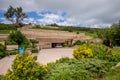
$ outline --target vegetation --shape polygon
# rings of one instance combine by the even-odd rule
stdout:
[[[14,55],[18,54],[18,50],[16,49],[14,50],[6,50],[5,54],[6,52],[6,55],[10,56],[8,55]]]
[[[76,45],[81,45],[85,43],[86,42],[80,42],[82,41],[78,40],[73,44]]]
[[[0,24],[0,30],[15,30],[15,28],[10,24]]]
[[[20,28],[22,23],[20,22],[24,20],[23,19],[27,17],[28,16],[24,13],[22,8],[20,7],[14,8],[11,6],[10,5],[7,11],[4,15],[5,16],[7,20],[11,21],[15,28],[16,30],[19,26]]]
[[[91,49],[93,54],[92,58],[97,59],[105,60],[111,62],[119,62],[120,60],[120,50],[118,49],[114,49],[116,48],[112,49],[104,45],[100,44],[87,44],[83,46],[86,46]]]
[[[117,80],[117,79],[119,80],[120,69],[112,69],[112,67],[116,65],[120,60],[120,50],[116,49],[112,49],[101,44],[84,44],[82,45],[81,45],[77,48],[74,51],[73,55],[75,58],[62,58],[53,63],[48,63],[47,66],[44,66],[35,62],[36,57],[30,56],[26,53],[19,55],[17,54],[13,64],[12,67],[12,69],[8,70],[7,74],[5,76],[1,76],[0,78],[4,80],[11,80],[9,79],[15,80],[13,79],[22,80],[20,79],[25,80],[59,80],[93,80],[97,79],[106,80],[110,80],[112,79]],[[76,51],[77,53],[77,55],[75,55],[74,54],[76,54]],[[80,57],[83,56],[85,57]]]
[[[108,46],[109,46],[110,41],[111,41],[113,46],[120,46],[120,33],[119,35],[120,31],[120,25],[118,24],[114,24],[110,27],[112,28],[107,29],[104,35],[103,34],[104,38],[104,44]]]
[[[0,59],[4,57],[5,55],[5,46],[4,46],[0,44]]]
[[[39,41],[32,39],[30,39],[31,44],[32,42],[32,47],[35,48],[36,46],[36,45]]]
[[[0,23],[0,34],[8,34],[12,31],[16,29],[10,24],[4,24]]]
[[[92,52],[92,50],[86,46],[84,45],[82,45],[78,47],[74,50],[73,55],[76,59],[82,59],[90,57],[93,55]]]
[[[36,62],[35,63],[35,58],[32,56],[28,56],[28,54],[26,53],[20,55],[16,55],[16,57],[12,66],[12,71],[10,68],[8,71],[6,75],[7,80],[43,80],[43,77],[47,72],[46,66],[41,65]]]
[[[85,42],[77,41],[73,44],[75,45],[79,45],[73,52],[73,54],[74,58],[62,58],[58,60],[55,62],[47,64],[47,66],[42,65],[34,61],[38,58],[37,57],[29,56],[28,53],[18,54],[18,50],[6,51],[6,49],[4,45],[0,45],[0,59],[6,55],[17,54],[12,66],[11,69],[10,68],[5,76],[0,75],[0,79],[3,80],[59,80],[99,80],[97,79],[106,80],[119,80],[120,78],[120,68],[114,69],[111,68],[116,65],[120,60],[120,49],[114,48],[112,48],[106,47],[110,45],[110,41],[111,41],[113,46],[120,46],[120,22],[116,24],[114,24],[109,28],[104,28],[99,29],[95,28],[72,27],[70,26],[65,27],[57,25],[58,24],[52,24],[49,26],[55,26],[59,28],[43,28],[37,25],[35,28],[40,29],[55,30],[59,30],[72,32],[76,32],[76,34],[79,34],[81,32],[85,32],[85,34],[90,35],[96,37],[94,38],[98,37],[103,39],[105,45],[101,44],[82,44]],[[23,11],[21,7],[14,8],[11,6],[10,6],[5,14],[5,17],[14,24],[14,28],[10,25],[8,25],[0,24],[0,32],[3,33],[5,31],[1,32],[1,30],[5,30],[6,32],[11,30],[18,29],[16,28],[20,27],[21,23],[22,20],[27,17],[25,13],[23,13]],[[23,47],[28,48],[28,47],[32,48],[32,52],[37,54],[38,50],[36,47],[37,41],[33,39],[29,40],[19,31],[12,31],[9,36],[8,40],[6,42],[7,46],[9,44],[17,44],[20,46],[18,47]],[[63,45],[66,46],[73,46],[71,45]]]
[[[66,58],[63,58],[57,61],[55,62],[57,63],[50,63],[48,64],[48,68],[49,74],[46,75],[46,80],[59,80],[57,79],[62,80],[92,80],[103,77],[110,71],[111,67],[112,65],[113,67],[113,64],[107,61],[102,60],[90,59],[78,60]]]
[[[0,75],[0,80],[6,80],[6,77],[4,75]]]
[[[19,45],[23,45],[24,44],[28,45],[29,44],[27,38],[19,31],[16,31],[12,32],[9,36],[8,40],[11,42],[11,40],[14,44],[14,42],[18,44]]]
[[[40,51],[36,48],[32,48],[32,53],[38,53]]]

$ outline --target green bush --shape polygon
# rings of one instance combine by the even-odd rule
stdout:
[[[10,41],[14,41],[15,42],[19,45],[24,44],[22,43],[27,42],[27,40],[25,36],[19,31],[15,31],[13,32],[9,35],[9,39]]]
[[[93,58],[97,59],[106,60],[112,62],[119,62],[120,60],[120,50],[118,49],[112,49],[104,45],[100,44],[88,44],[85,46],[87,46],[92,49],[93,53]]]
[[[61,58],[63,59],[58,60],[54,63],[49,63],[48,66],[48,71],[49,71],[45,78],[45,80],[59,80],[57,79],[62,80],[95,80],[96,78],[100,78],[106,76],[104,75],[108,73],[107,72],[111,71],[111,68],[114,64],[110,62],[104,60],[90,59],[79,60],[66,58]]]
[[[107,56],[107,54],[108,56],[110,52],[109,48],[101,44],[89,44],[85,45],[92,49],[93,53],[93,57],[97,59],[100,59],[105,60]]]
[[[36,45],[39,41],[32,39],[30,39],[31,44],[32,42],[32,47],[35,48],[36,46]]]
[[[110,60],[108,61],[119,62],[120,62],[120,50],[118,49],[113,49],[112,48],[111,53],[108,59]]]
[[[36,48],[32,48],[32,53],[38,53],[40,51]]]
[[[18,50],[8,50],[10,51],[6,51],[6,55],[13,55],[18,54]]]
[[[9,24],[0,24],[0,30],[14,30],[16,29],[12,26],[14,25]]]
[[[82,41],[78,40],[73,44],[76,45],[81,45],[85,43],[86,42],[80,42]]]
[[[78,47],[73,51],[73,56],[77,59],[82,59],[90,57],[93,55],[92,52],[92,50],[88,47],[86,45],[82,45]]]
[[[5,52],[5,46],[4,46],[0,44],[0,59],[4,57],[6,55]]]
[[[6,40],[5,43],[7,45],[16,45],[17,43],[15,41],[11,40]]]
[[[77,34],[81,33],[77,31],[76,34]]]
[[[43,76],[47,73],[47,67],[39,64],[36,62],[35,61],[33,56],[28,56],[28,54],[24,53],[25,54],[17,55],[16,56],[16,57],[14,61],[11,69],[9,69],[6,75],[7,80],[43,80]]]
[[[0,75],[0,80],[7,80],[5,76],[4,75]]]

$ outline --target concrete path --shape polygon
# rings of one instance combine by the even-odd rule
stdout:
[[[55,48],[51,49],[42,49],[39,53],[37,58],[37,62],[38,62],[45,65],[50,62],[54,62],[59,59],[63,57],[67,57],[72,58],[73,56],[72,57],[73,51],[75,49],[69,48]],[[15,55],[10,55],[12,56],[8,56],[4,58],[0,59],[0,75],[2,75],[6,74],[7,70],[11,67],[12,64],[14,59],[15,59]]]
[[[39,53],[37,58],[37,62],[41,63],[42,64],[46,64],[50,62],[54,62],[59,59],[65,57],[66,57],[72,58],[73,56],[72,57],[73,51],[75,49],[69,48],[53,48],[51,49],[42,49]]]
[[[8,56],[4,58],[0,59],[0,75],[2,75],[6,74],[7,71],[11,66],[15,57],[15,55],[10,55],[12,56]]]

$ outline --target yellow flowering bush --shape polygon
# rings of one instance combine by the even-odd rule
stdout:
[[[78,59],[82,59],[93,56],[92,51],[91,49],[84,45],[82,45],[78,47],[73,51],[73,54],[74,58]]]
[[[18,55],[17,54],[11,69],[9,69],[6,75],[7,80],[43,80],[43,76],[47,73],[47,67],[37,63],[36,61],[35,63],[35,60],[33,56],[28,56],[30,55],[23,53],[25,54]]]

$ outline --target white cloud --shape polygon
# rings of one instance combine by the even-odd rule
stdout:
[[[14,7],[18,7],[19,6],[23,7],[24,11],[28,12],[33,11],[39,12],[43,10],[47,10],[55,12],[66,12],[67,14],[65,18],[65,22],[59,23],[60,24],[76,24],[93,25],[109,25],[116,22],[120,19],[120,9],[119,11],[120,4],[119,6],[120,0],[28,0],[0,0],[0,10],[7,10],[8,6],[11,5]],[[50,14],[46,15],[45,15],[44,19],[38,21],[41,22],[46,23],[50,23],[57,22],[58,24],[57,19],[58,21],[61,17],[54,14],[52,15],[53,14],[48,15]],[[39,14],[42,15],[44,14]]]
[[[41,19],[36,20],[41,24],[46,25],[44,24],[49,24],[56,23],[60,20],[61,20],[65,19],[60,15],[56,14],[51,13],[53,14],[47,14],[49,13],[45,14],[42,14],[43,18]],[[40,15],[41,15],[41,14],[40,13]]]
[[[2,24],[3,23],[9,24],[12,23],[5,18],[0,18]]]
[[[35,23],[37,22],[33,19],[35,18],[26,18],[22,21],[27,24],[30,23]]]

